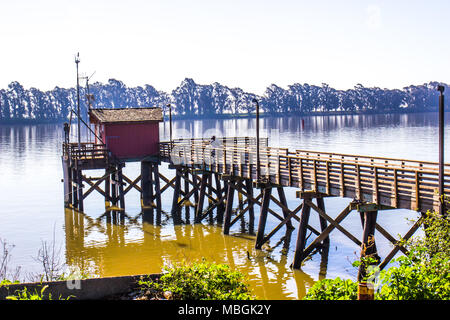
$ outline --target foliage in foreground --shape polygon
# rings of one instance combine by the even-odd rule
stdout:
[[[39,292],[36,288],[33,293],[32,291],[28,291],[26,287],[22,290],[16,290],[15,295],[11,295],[6,297],[7,300],[51,300],[52,298],[50,293],[47,297],[45,297],[44,292],[48,287],[47,285],[42,287],[40,291]]]
[[[423,228],[426,236],[415,238],[404,242],[404,246],[408,249],[409,254],[394,260],[398,265],[382,271],[377,276],[375,268],[369,275],[367,280],[376,279],[375,299],[380,300],[450,300],[450,216],[440,216],[435,213],[428,213],[423,221]],[[308,300],[334,300],[345,299],[352,300],[357,298],[357,283],[350,280],[326,279],[316,282],[303,299]]]
[[[357,300],[357,283],[349,279],[345,280],[338,277],[334,279],[324,279],[316,282],[309,290],[307,294],[304,298],[304,300]]]
[[[44,293],[45,291],[48,287],[48,285],[45,285],[40,288],[40,290],[36,289],[33,291],[29,291],[26,287],[21,290],[16,290],[15,294],[6,297],[7,300],[53,300],[51,293],[47,294]],[[60,295],[58,299],[59,300],[64,300]],[[71,296],[66,299],[70,299]]]
[[[156,295],[160,297],[164,296],[168,297],[164,293],[170,292],[171,298],[178,300],[246,300],[253,299],[249,286],[240,272],[230,270],[229,266],[221,264],[208,263],[204,261],[200,263],[180,263],[173,266],[164,268],[165,272],[158,281],[147,281],[141,280],[139,283],[143,291],[150,289]]]

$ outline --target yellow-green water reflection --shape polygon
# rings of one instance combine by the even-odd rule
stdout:
[[[153,273],[159,273],[164,265],[182,261],[200,261],[203,257],[208,261],[227,264],[232,268],[241,272],[246,275],[255,295],[260,299],[298,299],[304,296],[308,288],[312,286],[314,281],[310,276],[298,270],[293,270],[288,267],[290,262],[284,254],[274,259],[267,250],[254,250],[254,236],[243,234],[223,235],[221,227],[202,224],[173,226],[172,224],[157,226],[144,222],[139,219],[120,219],[119,215],[95,219],[75,211],[65,209],[66,256],[66,262],[69,266],[92,272],[99,276],[114,276]]]

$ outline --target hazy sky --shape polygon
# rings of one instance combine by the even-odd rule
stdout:
[[[432,80],[450,83],[450,1],[376,1],[360,1],[240,0],[188,0],[184,1],[158,0],[0,0],[0,88],[6,88],[11,81],[18,81],[27,88],[32,87],[48,90],[56,86],[69,87],[76,84],[74,56],[79,50],[81,59],[80,70],[88,75],[96,72],[91,81],[105,82],[110,78],[121,80],[129,86],[149,84],[160,90],[170,91],[176,88],[185,77],[190,77],[200,84],[219,82],[230,87],[240,87],[247,91],[260,94],[272,83],[285,87],[292,83],[327,84],[339,89],[353,88],[357,83],[386,88],[399,88],[411,84],[421,84]]]

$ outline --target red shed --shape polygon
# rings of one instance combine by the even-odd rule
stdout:
[[[163,121],[162,108],[118,108],[116,109],[92,109],[89,113],[90,123],[95,124],[95,131],[97,136],[101,138],[100,142],[96,137],[96,143],[102,143],[118,158],[124,160],[137,160],[149,156],[157,155],[159,152],[159,122]]]

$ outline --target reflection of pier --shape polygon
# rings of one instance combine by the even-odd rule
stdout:
[[[164,215],[171,218],[175,225],[186,223],[192,219],[194,223],[216,222],[223,227],[223,232],[226,236],[237,222],[248,223],[246,232],[254,234],[255,205],[259,206],[259,218],[256,231],[255,248],[259,249],[282,229],[293,229],[296,221],[298,231],[293,267],[298,269],[308,256],[328,246],[330,233],[337,229],[359,247],[370,247],[361,254],[370,254],[378,258],[375,243],[371,243],[376,231],[392,243],[394,247],[390,253],[379,262],[382,269],[398,252],[408,253],[398,240],[376,221],[380,211],[394,209],[409,209],[424,213],[428,210],[438,210],[442,204],[438,195],[439,172],[437,163],[319,152],[267,147],[267,140],[243,137],[205,139],[181,139],[162,142],[153,138],[151,145],[143,149],[152,151],[139,156],[128,156],[123,150],[133,143],[133,137],[121,136],[116,126],[116,116],[111,120],[102,120],[95,132],[107,131],[96,144],[81,144],[65,142],[63,150],[67,206],[83,211],[83,200],[95,190],[105,197],[105,208],[107,212],[125,212],[125,194],[133,188],[141,194],[141,204],[144,220],[152,223],[161,224],[163,216],[161,201],[168,189],[173,191],[171,212]],[[325,199],[329,197],[340,197],[353,199],[346,208],[335,217],[331,217],[325,209]],[[362,225],[362,237],[355,236],[343,227],[342,221],[354,210],[360,213]],[[134,179],[124,176],[122,169],[129,160],[141,162],[141,174]],[[296,188],[300,203],[289,209],[284,188]],[[160,162],[167,162],[175,175],[170,179],[159,172]],[[104,169],[106,173],[102,177],[88,178],[82,172],[89,169]],[[444,193],[450,193],[450,166],[445,165]],[[309,222],[312,209],[319,215],[320,229],[314,228]],[[278,221],[278,226],[266,233],[267,220],[269,215]],[[409,239],[421,224],[421,217],[402,238]],[[139,126],[142,120],[129,119],[119,125]],[[112,132],[108,137],[108,125],[115,128]],[[120,109],[120,116],[125,118],[126,110]],[[316,238],[309,240],[307,233],[312,233]],[[89,187],[85,192],[83,184]],[[114,112],[108,109],[105,114]]]
[[[122,269],[123,274],[139,274],[153,272],[160,272],[163,265],[183,260],[190,261],[199,260],[204,257],[211,261],[228,264],[232,269],[253,275],[249,280],[260,298],[267,299],[274,297],[288,297],[297,288],[299,297],[303,296],[314,281],[310,276],[299,270],[291,270],[288,266],[287,253],[291,240],[292,229],[286,229],[285,234],[277,243],[270,247],[270,251],[282,248],[281,255],[274,258],[269,254],[259,250],[255,250],[253,243],[254,236],[248,235],[248,228],[244,223],[233,236],[224,236],[218,227],[210,224],[198,224],[173,226],[169,231],[165,227],[140,221],[139,217],[129,217],[123,212],[117,212],[115,218],[109,212],[97,218],[92,218],[77,210],[65,208],[66,260],[68,265],[86,271],[93,267],[98,268],[97,273],[106,276],[119,275]],[[134,237],[130,242],[126,240],[128,231],[135,228],[140,231],[141,236]]]

